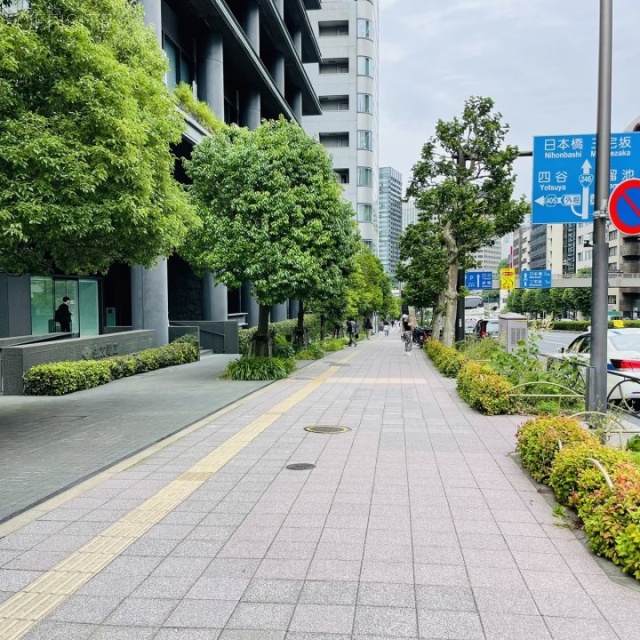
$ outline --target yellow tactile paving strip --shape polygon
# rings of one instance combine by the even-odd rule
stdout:
[[[19,640],[34,626],[43,619],[126,550],[132,544],[170,513],[252,441],[286,412],[313,392],[339,370],[337,366],[330,366],[327,370],[273,408],[263,414],[206,456],[152,497],[134,509],[57,565],[0,605],[0,640]],[[341,359],[342,363],[351,359],[355,353]]]

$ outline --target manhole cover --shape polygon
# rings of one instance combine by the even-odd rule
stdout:
[[[287,464],[286,469],[291,470],[310,470],[315,468],[315,465],[310,463],[294,463],[289,465],[288,466]]]
[[[352,430],[348,427],[336,425],[312,425],[304,428],[305,431],[313,433],[333,434],[346,433]]]

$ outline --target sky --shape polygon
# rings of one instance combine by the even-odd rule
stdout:
[[[599,0],[380,0],[380,165],[393,167],[401,172],[406,187],[413,166],[419,159],[422,146],[433,134],[438,119],[448,120],[461,113],[465,100],[472,95],[491,97],[510,128],[506,141],[524,150],[532,150],[533,136],[595,133],[597,126]],[[612,132],[621,131],[640,114],[640,0],[614,0],[613,54]],[[532,159],[517,159],[514,167],[518,175],[514,195],[531,197]]]

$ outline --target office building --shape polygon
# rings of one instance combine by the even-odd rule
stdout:
[[[399,241],[402,230],[402,175],[396,170],[390,167],[381,167],[379,174],[379,257],[385,272],[393,278],[400,255]]]
[[[418,219],[418,211],[415,200],[414,198],[410,198],[406,201],[402,203],[402,230],[404,231],[409,225],[417,223]]]
[[[282,114],[289,119],[301,122],[304,116],[319,117],[321,106],[304,65],[320,63],[320,51],[307,13],[321,8],[320,0],[142,0],[146,23],[152,26],[170,64],[165,83],[172,89],[179,83],[188,83],[197,98],[207,103],[217,118],[254,129],[263,118],[276,118]],[[214,282],[211,276],[197,277],[179,256],[174,255],[151,269],[115,263],[105,277],[80,278],[66,275],[28,275],[17,277],[0,274],[0,300],[8,303],[0,305],[0,337],[48,333],[56,306],[65,294],[75,302],[74,334],[82,336],[97,335],[108,329],[155,329],[159,345],[168,341],[168,322],[191,320],[237,321],[257,325],[257,302],[250,297],[248,285],[234,292]],[[187,129],[175,151],[176,157],[188,157],[194,145],[209,134],[200,124],[185,114]],[[273,308],[272,321],[283,320],[295,314],[295,306],[284,303]],[[177,162],[176,177],[183,180],[183,171]]]
[[[308,68],[310,78],[318,96],[323,112],[320,117],[303,117],[303,125],[306,131],[317,138],[332,155],[334,169],[344,187],[345,197],[352,203],[363,241],[374,253],[378,252],[379,209],[378,194],[378,4],[368,0],[323,0],[321,10],[308,13],[318,40],[323,61]]]

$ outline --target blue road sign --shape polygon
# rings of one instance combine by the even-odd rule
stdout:
[[[593,221],[595,185],[596,150],[596,136],[592,134],[583,135],[553,136],[534,136],[533,165],[532,224],[581,223]],[[640,176],[640,133],[623,133],[611,135],[611,156],[610,183],[612,189],[625,180]]]
[[[465,287],[471,290],[488,289],[493,289],[493,273],[490,271],[481,271],[473,272],[467,271],[465,274]]]
[[[552,282],[551,270],[522,270],[520,277],[520,287],[525,289],[544,288],[551,288]]]

